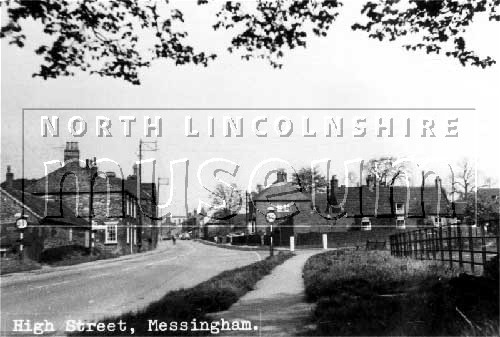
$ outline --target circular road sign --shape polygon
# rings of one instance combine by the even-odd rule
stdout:
[[[16,225],[18,229],[23,229],[27,227],[28,225],[28,223],[26,217],[21,217],[16,220]]]
[[[266,220],[271,223],[275,221],[277,217],[275,212],[268,212],[266,215]]]

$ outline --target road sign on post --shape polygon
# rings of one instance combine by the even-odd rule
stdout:
[[[275,221],[277,217],[275,208],[271,206],[267,208],[266,219],[266,220],[270,225],[270,256],[273,256],[274,254],[273,241],[273,224]]]
[[[17,217],[16,224],[17,227],[20,231],[20,244],[19,248],[20,258],[22,260],[24,256],[23,250],[24,248],[24,230],[27,228],[28,224],[27,220],[28,216],[24,214],[21,214],[17,213],[16,216]]]

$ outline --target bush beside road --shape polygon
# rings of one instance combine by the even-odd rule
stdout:
[[[473,335],[498,335],[499,313],[499,304],[498,281],[491,278],[472,276],[464,274],[457,276],[455,272],[431,261],[419,261],[392,257],[388,252],[340,250],[321,254],[311,257],[304,267],[304,277],[307,299],[317,303],[312,319],[316,326],[314,335]]]

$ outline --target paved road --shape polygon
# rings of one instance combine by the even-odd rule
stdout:
[[[68,267],[54,268],[47,270],[1,276],[1,328],[0,335],[10,335],[13,327],[12,319],[51,320],[57,329],[63,330],[65,319],[79,319],[94,320],[141,308],[158,299],[170,290],[193,286],[223,271],[245,265],[257,261],[268,253],[231,250],[213,247],[190,241],[178,241],[174,248],[170,242],[163,242],[156,251],[109,260],[105,260]]]

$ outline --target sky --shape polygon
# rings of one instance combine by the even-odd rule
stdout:
[[[386,155],[413,160],[418,170],[432,170],[442,177],[449,177],[448,164],[454,165],[463,158],[469,158],[483,176],[491,176],[498,180],[499,107],[500,77],[499,65],[484,69],[462,66],[455,60],[444,56],[405,51],[398,42],[381,42],[369,39],[364,33],[351,31],[350,26],[359,16],[361,1],[348,1],[326,38],[310,37],[307,49],[298,49],[286,54],[283,68],[279,71],[260,59],[248,62],[225,52],[230,37],[225,33],[211,31],[214,17],[206,14],[212,10],[185,4],[185,28],[190,34],[190,42],[201,50],[218,52],[217,60],[205,68],[192,65],[177,67],[167,62],[158,62],[140,73],[142,85],[134,86],[123,81],[77,73],[74,77],[45,80],[31,76],[41,61],[32,53],[36,44],[29,42],[23,50],[1,41],[1,172],[4,177],[6,165],[11,165],[16,178],[22,176],[22,110],[28,108],[24,115],[25,175],[29,179],[44,175],[44,162],[61,159],[65,141],[79,141],[82,159],[92,157],[113,159],[122,167],[125,175],[131,174],[133,162],[137,160],[139,139],[158,142],[158,152],[144,152],[144,159],[157,159],[156,176],[171,177],[170,186],[162,186],[161,201],[165,202],[173,196],[168,211],[175,215],[185,215],[184,189],[186,169],[188,178],[187,201],[189,210],[197,207],[200,200],[208,202],[208,191],[218,182],[211,176],[215,169],[234,171],[234,163],[240,166],[235,176],[222,173],[217,177],[242,189],[264,183],[265,169],[286,168],[288,172],[311,165],[311,161],[332,160],[331,172],[343,179],[346,170],[357,170],[356,162]],[[469,32],[469,43],[477,52],[500,60],[500,45],[494,42],[500,32],[499,24],[478,19]],[[41,137],[40,120],[42,115],[60,117],[60,137]],[[163,131],[161,138],[146,138],[143,133],[144,116],[161,116]],[[324,117],[344,118],[344,137],[325,137]],[[243,137],[224,137],[224,117],[243,118]],[[74,116],[80,116],[88,122],[87,135],[76,138],[67,131],[67,121]],[[95,116],[106,116],[111,120],[111,138],[96,137]],[[273,124],[282,117],[293,122],[293,133],[288,137],[279,137]],[[380,117],[386,123],[393,117],[394,137],[376,137]],[[130,137],[125,137],[119,116],[135,116],[137,120]],[[259,116],[268,118],[261,128],[269,133],[267,137],[258,137],[252,129],[252,121]],[[421,137],[423,120],[435,120],[435,137]],[[191,116],[193,128],[199,131],[199,137],[185,137],[185,116]],[[354,137],[356,119],[366,119],[366,137]],[[457,119],[458,137],[446,137],[449,120]],[[303,119],[307,118],[317,137],[303,137]],[[35,24],[27,27],[28,40],[42,38]],[[210,137],[207,130],[208,116],[214,117],[215,137]],[[145,181],[151,181],[151,168],[145,163],[143,175]],[[405,137],[407,118],[411,120],[411,137]],[[289,163],[277,161],[261,164],[277,157]],[[320,170],[326,174],[326,166],[319,162]],[[446,110],[417,110],[421,108]],[[111,165],[108,170],[118,170]]]

